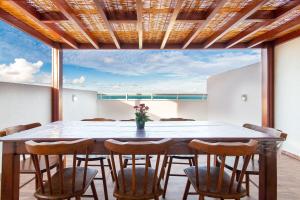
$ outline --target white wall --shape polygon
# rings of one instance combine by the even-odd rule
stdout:
[[[51,88],[46,86],[41,86],[21,84],[0,82],[0,129],[18,124],[23,124],[35,122],[39,122],[43,124],[51,122]],[[97,116],[97,92],[71,89],[63,89],[63,116],[64,120],[80,120],[86,118],[93,118]],[[76,95],[78,100],[74,102],[72,100],[72,95]]]
[[[168,100],[154,101],[128,101],[124,100],[120,101],[115,100],[113,101],[98,100],[98,116],[101,117],[114,119],[119,120],[130,119],[134,118],[134,111],[133,106],[141,103],[145,103],[150,108],[149,113],[151,120],[158,120],[161,118],[178,117],[187,118],[191,118],[197,120],[207,120],[207,101],[172,101]]]
[[[288,133],[288,137],[284,145],[283,149],[300,156],[300,90],[300,37],[275,47],[275,127],[283,130]]]
[[[226,122],[234,124],[241,125],[245,123],[251,123],[259,125],[261,124],[261,68],[260,64],[253,64],[245,67],[229,71],[213,76],[209,78],[207,83],[208,99],[208,120]],[[244,94],[248,95],[247,96],[247,101],[242,101],[240,97]]]
[[[23,124],[35,122],[48,123],[51,119],[51,91],[50,87],[29,85],[22,84],[8,83],[0,82],[0,129],[18,124]]]
[[[97,92],[93,91],[78,90],[70,89],[64,89],[63,92],[63,119],[68,121],[80,120],[88,118],[93,118],[97,117]],[[75,95],[77,99],[77,101],[73,101],[72,98],[73,95]]]

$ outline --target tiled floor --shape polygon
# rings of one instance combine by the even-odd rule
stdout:
[[[283,155],[279,157],[278,170],[278,200],[300,200],[300,162],[296,160]],[[171,177],[169,181],[168,191],[166,198],[168,200],[178,200],[182,199],[182,197],[186,181],[186,178],[182,177]],[[33,182],[21,189],[20,195],[22,200],[30,200],[34,199],[32,193],[33,195],[34,189],[33,191],[34,186]],[[252,184],[251,189],[251,196],[243,198],[243,200],[256,200],[258,196],[258,190]],[[96,181],[97,183],[96,185],[99,199],[104,199],[102,189],[102,185],[100,181]],[[109,199],[114,199],[111,194],[112,194],[113,184],[109,175],[107,172],[108,180],[108,186],[110,197]],[[181,171],[185,166],[177,166],[172,170]],[[187,199],[194,200],[198,199],[197,196],[191,196]],[[22,176],[23,182],[27,178],[31,178]],[[256,183],[258,178],[253,177],[252,178]],[[206,198],[206,200],[213,199],[211,198]],[[81,198],[84,199],[91,199],[89,198]],[[90,193],[90,191],[87,192]]]

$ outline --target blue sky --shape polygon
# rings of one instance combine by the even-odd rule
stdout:
[[[64,53],[64,86],[67,87],[96,90],[102,93],[206,93],[206,81],[209,76],[233,69],[256,63],[260,61],[260,51],[256,50],[189,50],[182,51],[140,50],[120,51],[112,50],[108,51],[86,50],[76,51],[67,49]],[[51,49],[47,46],[16,29],[0,21],[0,81],[17,82],[35,84],[50,84],[51,76]]]

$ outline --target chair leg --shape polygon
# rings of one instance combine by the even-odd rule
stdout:
[[[82,197],[79,196],[75,197],[75,200],[81,200],[81,198]]]
[[[204,196],[200,195],[199,196],[199,200],[205,200]]]
[[[247,196],[251,195],[250,194],[250,181],[249,174],[246,173],[246,186]]]
[[[155,200],[159,200],[159,196],[158,198],[156,195]]]
[[[78,168],[81,164],[81,160],[78,160],[77,165]]]
[[[187,199],[190,188],[191,183],[190,182],[188,179],[187,181],[184,193],[183,198],[183,200],[186,200]]]
[[[168,167],[166,175],[166,176],[163,192],[163,198],[165,198],[168,184],[168,182],[171,170],[172,163],[173,157],[171,156],[169,160]]]
[[[101,158],[100,163],[101,170],[102,176],[103,185],[105,200],[108,200],[108,194],[107,189],[106,178],[104,164],[103,160]]]
[[[112,166],[110,158],[107,158],[108,165],[111,175],[113,183],[115,180],[114,179]]]
[[[149,158],[148,157],[149,167],[151,167],[151,159]]]
[[[189,165],[192,166],[193,165],[192,160],[193,159],[188,159]]]
[[[126,168],[128,164],[128,159],[124,159],[124,165],[123,163],[124,167],[125,168]]]
[[[94,181],[92,181],[91,186],[92,191],[94,199],[94,200],[98,200],[98,198],[95,186]]]

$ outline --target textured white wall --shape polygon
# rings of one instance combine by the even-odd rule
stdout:
[[[68,121],[81,120],[87,118],[93,118],[97,117],[97,92],[93,91],[78,90],[70,89],[64,89],[63,92],[63,119]],[[77,101],[72,101],[72,97],[74,94],[77,98]]]
[[[51,91],[50,87],[39,86],[20,84],[8,83],[0,82],[0,129],[5,127],[12,126],[18,124],[23,124],[35,122],[48,123],[51,119]]]
[[[191,118],[197,120],[207,120],[207,101],[171,101],[167,100],[155,101],[128,101],[124,100],[120,101],[112,101],[98,100],[98,117],[110,118],[118,120],[130,119],[134,118],[134,113],[133,106],[141,103],[145,103],[150,108],[149,113],[152,120],[158,120],[161,118],[178,117],[187,118]]]
[[[300,145],[299,147],[300,139],[300,73],[300,37],[280,45],[275,48],[275,127],[279,129],[283,130],[288,133],[288,137],[286,142],[284,144],[283,149],[300,156]]]
[[[259,125],[261,124],[261,68],[260,64],[254,64],[249,66],[229,71],[213,76],[209,78],[207,83],[208,99],[208,120],[227,122],[232,124],[241,125],[245,123],[251,123]],[[248,98],[247,101],[241,101],[241,95],[246,94]]]

